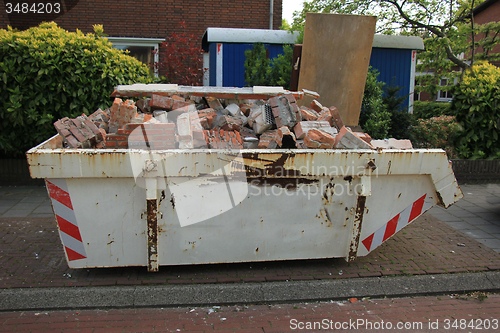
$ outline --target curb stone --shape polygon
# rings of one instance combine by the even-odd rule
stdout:
[[[322,280],[233,284],[217,284],[157,286],[90,287],[60,288],[22,288],[0,290],[0,311],[75,309],[156,307],[166,307],[235,304],[268,303],[310,301],[338,300],[353,297],[361,298],[366,297],[376,298],[385,297],[404,297],[422,295],[460,293],[472,291],[500,291],[500,272],[484,272],[482,273],[468,273],[429,275],[406,277],[387,277],[365,278],[326,281]]]

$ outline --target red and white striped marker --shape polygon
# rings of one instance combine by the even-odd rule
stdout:
[[[400,213],[395,216],[387,223],[380,228],[375,232],[363,240],[361,241],[368,251],[376,248],[404,227],[412,222],[424,212],[433,206],[433,202],[429,200],[426,200],[426,193]]]
[[[46,179],[46,185],[52,202],[52,206],[58,223],[61,239],[69,261],[77,260],[86,258],[86,254],[84,246],[78,226],[66,183],[65,179],[51,179],[50,181]]]

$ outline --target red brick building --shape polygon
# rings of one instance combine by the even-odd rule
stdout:
[[[500,21],[500,0],[487,0],[475,8],[473,12],[474,16],[474,24],[482,25],[491,22],[496,22]],[[489,53],[500,53],[500,45],[497,44]],[[500,61],[492,61],[491,63],[495,65],[500,67]],[[484,52],[480,47],[476,52],[477,53]],[[476,38],[477,40],[485,36],[477,35]]]
[[[165,37],[174,32],[192,34],[198,37],[200,47],[203,34],[208,27],[248,28],[257,29],[280,29],[282,17],[282,0],[151,0],[147,1],[135,0],[56,0],[42,1],[24,0],[22,1],[3,1],[4,8],[0,12],[0,28],[5,29],[9,25],[20,30],[35,26],[44,21],[54,21],[61,27],[69,31],[80,29],[83,33],[93,32],[93,25],[101,23],[104,27],[104,32],[115,46],[122,49],[129,49],[133,55],[145,62],[151,62],[151,52]],[[185,29],[181,28],[179,23],[185,21]]]
[[[500,0],[487,0],[482,3],[474,8],[473,12],[474,22],[477,25],[482,25],[491,22],[496,22],[500,21]],[[442,91],[438,91],[434,101],[443,102],[447,102],[452,99],[452,95],[450,92]],[[424,101],[428,101],[432,100],[431,94],[423,92],[418,95],[418,100]],[[500,53],[500,44],[494,47],[489,53]],[[450,80],[442,79],[439,85],[446,85],[453,84],[456,82],[448,82]],[[481,53],[483,52],[482,48],[475,49],[475,54]],[[492,61],[491,63],[495,65],[500,67],[500,61]],[[480,35],[476,35],[475,39],[478,40],[485,37]],[[470,56],[472,52],[469,52],[468,56]],[[459,69],[457,66],[456,68],[457,72]]]

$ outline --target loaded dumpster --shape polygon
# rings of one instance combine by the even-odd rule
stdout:
[[[28,151],[27,155],[32,178],[45,178],[69,267],[76,268],[134,266],[147,266],[149,271],[156,271],[160,265],[204,264],[318,258],[344,258],[349,261],[368,254],[435,204],[447,207],[460,199],[462,195],[445,152],[439,149],[272,149],[154,149],[147,135],[157,133],[143,125],[136,127],[137,133],[130,132],[129,145],[124,148],[64,148],[62,135],[57,135]],[[132,144],[133,136],[140,139]]]

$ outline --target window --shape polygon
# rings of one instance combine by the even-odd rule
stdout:
[[[452,93],[448,90],[439,90],[437,94],[437,101],[446,102],[447,102],[451,101],[453,97]],[[454,84],[456,80],[446,79],[447,78],[442,78],[439,83],[439,85],[443,87],[446,86],[450,86]]]
[[[139,38],[117,37],[108,37],[107,39],[112,43],[115,48],[122,50],[128,50],[130,55],[147,65],[151,64],[158,61],[158,55],[153,52],[158,49],[159,45],[165,39],[147,38]]]

